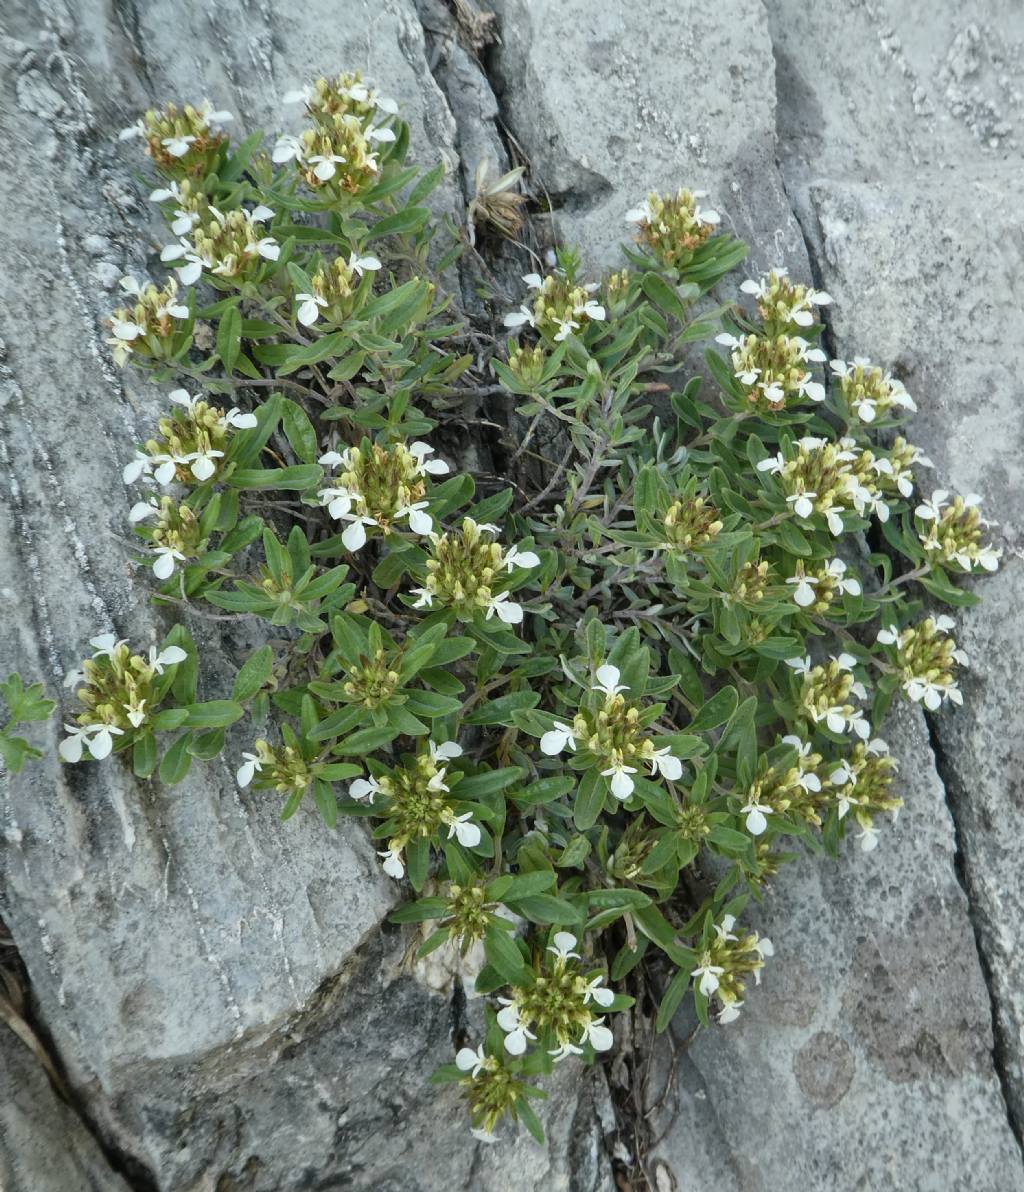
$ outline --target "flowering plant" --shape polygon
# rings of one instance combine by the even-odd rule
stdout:
[[[169,784],[228,747],[248,799],[280,798],[285,820],[310,797],[329,828],[342,816],[366,818],[385,874],[417,895],[391,916],[420,930],[419,955],[451,949],[476,993],[490,998],[482,1037],[465,1040],[435,1078],[462,1086],[474,1128],[489,1135],[509,1116],[539,1136],[535,1080],[563,1061],[591,1063],[615,1043],[615,1023],[641,989],[655,993],[660,1031],[690,995],[701,1023],[734,1021],[774,947],[739,918],[800,845],[835,855],[853,828],[862,850],[878,845],[880,816],[898,812],[897,765],[876,730],[897,694],[931,709],[961,701],[953,618],[927,615],[913,590],[957,607],[976,600],[954,577],[998,566],[975,495],[917,497],[917,470],[931,465],[897,430],[913,403],[900,381],[864,360],[827,362],[819,317],[830,296],[776,270],[740,285],[740,301],[714,307],[709,294],[746,254],[699,191],[650,196],[627,216],[636,233],[621,270],[587,281],[578,255],[564,248],[523,278],[526,294],[492,295],[492,324],[458,311],[448,289],[460,246],[445,244],[427,201],[443,174],[406,165],[409,131],[396,106],[354,74],[321,80],[291,98],[305,105],[306,128],[263,149],[259,133],[233,146],[211,105],[148,112],[134,128],[162,179],[151,196],[171,226],[166,260],[178,281],[121,283],[136,302],[110,315],[112,355],[168,385],[169,413],[125,467],[140,562],[152,566],[158,607],[266,622],[277,633],[243,663],[229,698],[196,703],[197,649],[181,624],[146,658],[106,633],[69,681],[77,701],[60,754],[68,763],[130,752],[136,774]],[[226,729],[248,713],[260,733],[226,745]],[[678,379],[701,342],[707,376]],[[480,351],[496,322],[513,334],[497,351]],[[520,226],[517,202],[494,217],[499,232]],[[489,204],[476,201],[474,243],[483,244]],[[464,431],[486,426],[488,438],[467,452]],[[878,533],[885,549],[866,549],[866,530]]]

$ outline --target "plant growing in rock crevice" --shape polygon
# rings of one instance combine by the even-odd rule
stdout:
[[[442,947],[481,957],[474,988],[494,999],[483,1040],[468,1040],[435,1078],[462,1084],[474,1128],[489,1134],[507,1114],[540,1136],[534,1080],[565,1060],[591,1062],[614,1044],[614,1017],[633,1003],[614,987],[657,953],[670,968],[656,1017],[663,1030],[688,993],[702,1022],[735,1020],[773,945],[738,921],[799,843],[835,855],[853,827],[862,849],[877,846],[880,815],[899,810],[896,763],[874,731],[897,693],[931,708],[960,698],[952,618],[925,617],[911,585],[954,606],[974,600],[952,578],[998,564],[973,495],[914,497],[921,453],[893,432],[914,404],[898,380],[863,361],[833,361],[827,387],[818,311],[830,297],[777,271],[742,284],[743,301],[715,308],[704,298],[746,255],[697,191],[650,197],[628,216],[636,230],[622,270],[588,282],[577,254],[562,249],[546,275],[528,273],[519,308],[501,314],[513,338],[490,353],[445,292],[444,274],[459,254],[425,203],[443,174],[406,165],[409,134],[395,104],[349,74],[303,91],[307,127],[264,150],[258,132],[233,148],[210,105],[148,113],[135,128],[163,181],[152,195],[171,227],[163,258],[178,274],[162,287],[129,279],[109,325],[113,357],[171,386],[172,410],[124,468],[137,499],[129,514],[163,608],[263,620],[278,631],[242,665],[229,698],[197,703],[197,649],[180,623],[147,659],[105,634],[72,682],[79,705],[61,751],[66,761],[123,753],[139,776],[173,783],[226,748],[226,729],[249,712],[253,733],[230,747],[249,798],[280,798],[287,819],[310,797],[329,828],[343,815],[366,819],[385,873],[417,894],[392,919],[427,924],[420,955]],[[487,492],[442,444],[456,442],[467,399],[492,390],[487,423],[504,418],[530,468]],[[681,897],[681,877],[696,866],[715,877],[698,906]],[[690,346],[708,341],[705,379],[678,380]],[[891,553],[865,553],[861,533],[876,523]]]

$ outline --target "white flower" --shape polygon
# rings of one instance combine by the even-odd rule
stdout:
[[[320,489],[318,495],[321,506],[327,506],[329,515],[338,521],[350,512],[352,505],[352,497],[347,489],[339,487]],[[321,459],[321,464],[325,461]]]
[[[183,259],[189,264],[174,267],[182,284],[188,286],[194,284],[200,279],[203,268],[213,269],[213,262],[199,255],[189,242],[183,239],[176,245],[167,245],[161,252],[161,261],[166,262]]]
[[[224,452],[212,449],[206,449],[202,451],[193,452],[181,458],[185,461],[191,461],[190,470],[197,480],[204,482],[214,475],[217,467],[215,460],[224,456]]]
[[[698,988],[704,996],[710,998],[717,990],[719,986],[719,976],[726,970],[721,966],[712,965],[709,957],[706,962],[694,969],[692,975],[694,979],[700,978]]]
[[[306,326],[312,325],[319,316],[319,310],[329,305],[326,300],[317,295],[308,293],[298,293],[295,297],[299,304],[296,316],[299,322]]]
[[[876,641],[886,645],[894,645],[898,643],[900,636],[899,632],[893,625],[879,630],[876,636]]]
[[[147,701],[142,699],[134,706],[128,703],[122,705],[126,713],[127,718],[133,727],[138,728],[145,721],[146,715],[144,708]]]
[[[649,203],[646,199],[642,204],[626,212],[624,216],[625,222],[632,223],[638,223],[649,222],[652,218],[652,213]]]
[[[414,588],[410,590],[410,595],[415,595],[417,598],[412,607],[417,608],[432,607],[433,594],[429,589],[421,587],[419,588]]]
[[[563,342],[570,335],[573,330],[579,329],[580,324],[568,317],[560,321],[559,326],[559,330],[554,337],[555,342]]]
[[[378,850],[378,855],[384,858],[383,871],[389,876],[397,880],[404,878],[405,872],[401,849],[395,848],[382,851]]]
[[[573,728],[561,722],[555,722],[552,729],[544,733],[540,740],[540,749],[546,756],[555,756],[564,751],[567,747],[574,752],[576,748],[576,742]]]
[[[179,134],[174,136],[162,139],[161,143],[170,155],[174,157],[179,157],[183,156],[188,152],[190,147],[197,139],[195,135],[185,135]]]
[[[130,510],[128,516],[129,523],[133,525],[150,517],[151,517],[160,510],[155,498],[151,496],[147,500],[138,502],[133,505]]]
[[[154,551],[156,558],[153,564],[153,572],[158,579],[166,580],[174,573],[176,561],[185,561],[186,556],[173,548],[165,546],[157,546]]]
[[[637,772],[636,768],[628,766],[621,762],[617,762],[601,772],[602,776],[610,777],[610,788],[613,795],[622,802],[628,799],[635,789],[635,783],[631,776]]]
[[[487,1060],[482,1043],[475,1051],[468,1047],[464,1047],[457,1053],[455,1062],[460,1071],[467,1072],[474,1078],[486,1067]]]
[[[261,222],[265,222],[273,219],[275,214],[272,209],[262,204],[259,204],[247,213],[250,223]]]
[[[812,605],[816,598],[814,589],[819,581],[815,576],[795,575],[786,579],[785,583],[796,585],[793,596],[795,603],[800,607],[806,607]]]
[[[606,313],[605,308],[593,299],[588,299],[583,303],[577,305],[574,309],[574,313],[583,315],[593,321],[605,321],[606,317]]]
[[[171,645],[158,653],[155,647],[151,646],[149,650],[149,667],[158,675],[162,675],[165,666],[174,665],[186,660],[188,656],[186,651],[180,647]]]
[[[772,474],[777,474],[781,472],[785,466],[786,462],[781,450],[774,456],[761,460],[756,466],[758,472],[768,472]]]
[[[525,305],[521,305],[518,311],[509,312],[504,317],[503,324],[506,328],[515,329],[527,324],[532,327],[536,326],[533,312]]]
[[[85,671],[79,668],[75,668],[68,671],[63,680],[63,687],[70,689],[74,689],[85,680]]]
[[[356,552],[364,546],[367,540],[366,526],[374,526],[378,524],[376,520],[368,516],[345,512],[341,514],[341,520],[348,520],[351,524],[342,534],[342,543],[349,552]]]
[[[786,501],[793,506],[795,514],[802,518],[809,518],[812,514],[814,510],[813,505],[813,500],[817,498],[817,492],[803,492],[787,496]]]
[[[603,986],[603,975],[599,975],[588,983],[584,992],[584,1004],[593,1001],[604,1009],[611,1006],[615,999],[614,991]]]
[[[475,848],[480,842],[482,836],[480,827],[471,821],[472,813],[468,812],[452,819],[449,825],[448,840],[455,836],[459,843],[467,848]]]
[[[137,338],[144,333],[144,329],[133,321],[111,319],[111,326],[114,336],[120,341],[130,342]]]
[[[326,467],[335,467],[344,464],[347,466],[349,454],[348,448],[342,453],[331,451],[327,452],[320,457],[317,462]]]
[[[522,275],[522,279],[526,284],[529,289],[541,289],[543,286],[543,280],[540,274],[534,272]]]
[[[423,536],[431,534],[433,530],[433,521],[430,515],[424,512],[428,506],[428,501],[420,501],[398,509],[395,515],[396,519],[404,516],[408,518],[409,527],[412,532]]]
[[[485,619],[489,620],[495,613],[504,624],[520,624],[524,618],[524,611],[521,605],[510,600],[508,592],[502,592],[492,597],[485,614]]]
[[[463,749],[457,742],[449,741],[438,743],[431,741],[427,743],[431,757],[435,762],[452,760],[463,755]]]
[[[863,712],[859,709],[854,709],[846,718],[847,727],[863,740],[869,740],[871,733],[871,725],[865,718]]]
[[[510,573],[517,567],[524,568],[533,568],[540,564],[539,556],[532,551],[522,550],[517,546],[511,546],[505,553],[501,563]]]
[[[145,125],[143,119],[139,118],[136,122],[129,126],[120,130],[118,134],[118,140],[123,141],[137,137],[141,137],[146,135]]]
[[[331,180],[336,172],[336,163],[345,163],[346,159],[342,155],[334,154],[317,154],[309,157],[309,162],[316,163],[313,172],[317,179],[323,182]]]
[[[864,827],[858,837],[861,850],[865,852],[869,852],[874,850],[878,843],[878,831],[872,825]]]
[[[59,755],[66,761],[73,763],[80,761],[83,753],[83,746],[87,747],[93,759],[102,760],[111,753],[113,746],[113,736],[121,736],[125,731],[113,725],[95,724],[84,726],[73,726],[65,724],[64,728],[70,735],[61,742],[58,748]]]
[[[564,961],[582,958],[574,950],[578,942],[576,936],[566,931],[558,931],[553,938],[553,944],[548,946],[546,950],[552,953],[560,960]]]
[[[766,937],[760,937],[755,940],[754,946],[762,960],[766,958],[774,956],[774,946],[770,938]],[[759,980],[755,973],[755,980],[759,985]]]
[[[115,651],[122,645],[127,644],[127,639],[117,639],[113,633],[108,633],[91,638],[88,644],[94,648],[93,659],[105,656],[112,657]]]
[[[926,708],[931,711],[935,711],[940,707],[943,697],[958,705],[962,705],[962,694],[955,683],[945,686],[938,685],[925,677],[914,677],[903,682],[903,687],[910,699],[915,702],[923,702]]]
[[[812,668],[812,662],[810,656],[808,655],[802,658],[794,658],[785,660],[786,665],[794,669],[797,673],[805,676],[809,675]]]
[[[372,805],[374,801],[374,797],[381,789],[376,777],[371,776],[367,778],[358,778],[349,786],[349,797],[355,800],[361,800],[365,798]]]
[[[949,492],[943,490],[934,490],[930,500],[924,501],[915,508],[915,515],[923,520],[929,521],[933,520],[937,521],[941,519],[942,511],[948,503]]]
[[[759,836],[765,832],[768,824],[766,816],[772,812],[772,808],[750,801],[741,809],[741,813],[746,814],[745,826],[752,836]]]
[[[570,1042],[567,1042],[554,1049],[550,1049],[548,1053],[552,1058],[555,1063],[571,1056],[584,1054],[584,1048],[575,1045]]]
[[[366,134],[367,139],[376,141],[380,143],[390,143],[396,141],[396,134],[391,128],[376,126],[370,128]]]
[[[592,690],[600,690],[609,698],[622,691],[630,690],[628,687],[619,683],[621,674],[618,668],[610,664],[604,664],[595,672],[596,683],[592,686]]]
[[[841,516],[843,510],[841,506],[830,506],[823,511],[825,516],[829,531],[835,536],[841,536],[844,530],[844,525]]]
[[[429,791],[436,792],[443,791],[448,793],[449,787],[445,782],[446,768],[441,768],[438,772],[433,775],[428,782],[427,787]]]
[[[240,787],[245,788],[251,783],[256,773],[262,772],[262,763],[258,755],[243,751],[242,756],[244,760],[236,773],[236,782]]]
[[[513,1055],[520,1055],[525,1052],[528,1040],[535,1040],[536,1036],[520,1021],[518,1004],[500,997],[498,1002],[503,1003],[503,1009],[497,1013],[497,1021],[502,1030],[506,1032],[504,1043],[506,1051]]]
[[[854,578],[845,578],[847,567],[846,563],[839,558],[835,558],[826,565],[826,573],[836,581],[836,586],[841,593],[847,593],[855,596],[860,594],[861,588],[859,581]]]
[[[282,134],[277,139],[272,155],[272,161],[277,165],[294,159],[301,162],[304,156],[302,143],[298,137],[288,134]]]
[[[438,459],[429,461],[426,456],[434,454],[435,449],[423,441],[416,441],[408,445],[409,453],[415,458],[418,470],[421,474],[446,475],[451,469],[445,461]]]
[[[313,94],[313,90],[312,86],[307,84],[298,88],[292,89],[285,93],[282,98],[282,102],[287,105],[299,103],[308,103]]]
[[[235,429],[253,429],[259,424],[255,414],[240,411],[238,407],[233,407],[220,419],[222,427],[231,427]]]
[[[354,251],[349,255],[348,268],[362,277],[365,271],[376,271],[382,269],[382,264],[379,259],[372,255],[359,257]]]
[[[244,251],[249,255],[257,254],[265,259],[275,261],[279,258],[281,249],[275,238],[271,237],[265,237],[247,245]],[[218,266],[213,272],[221,272],[226,266]]]
[[[659,750],[655,750],[649,759],[651,764],[651,775],[658,773],[665,779],[671,781],[678,781],[682,774],[682,762],[671,753],[671,747],[667,746]]]
[[[593,1019],[587,1023],[580,1038],[580,1043],[589,1042],[596,1052],[611,1050],[614,1040],[610,1029],[602,1025],[604,1017]]]
[[[720,924],[713,924],[713,929],[717,938],[722,942],[735,941],[739,938],[732,930],[736,923],[736,917],[731,914],[724,914]]]
[[[721,1025],[725,1025],[734,1021],[740,1017],[740,1008],[744,1005],[744,1001],[734,1001],[724,1006],[718,1015],[717,1020]]]

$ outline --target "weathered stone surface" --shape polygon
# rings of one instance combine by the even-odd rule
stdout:
[[[36,1057],[6,1025],[0,1022],[0,1186],[7,1192],[126,1192],[128,1186],[109,1166],[95,1140],[72,1111],[57,1097]]]
[[[1021,996],[1024,887],[1014,845],[1024,827],[1019,679],[1022,645],[1015,610],[1024,594],[1022,558],[1021,379],[1024,366],[1019,215],[1024,194],[1021,66],[1024,61],[1024,10],[1009,0],[973,12],[949,1],[929,6],[927,17],[899,2],[805,6],[790,0],[770,0],[768,7],[778,64],[780,157],[825,285],[838,300],[829,317],[837,352],[863,354],[895,368],[921,407],[909,431],[935,462],[934,482],[926,473],[921,487],[980,493],[1005,557],[999,576],[972,584],[984,604],[959,615],[960,639],[976,663],[964,683],[966,707],[935,719],[935,738],[959,836],[960,860],[984,963],[990,974],[999,1061],[1019,1138],[1024,1117],[1024,1001]]]
[[[761,988],[750,989],[740,1022],[699,1034],[679,1059],[679,1087],[656,1116],[667,1135],[651,1161],[650,1175],[671,1170],[679,1190],[711,1182],[724,1192],[772,1192],[779,1188],[835,1189],[902,1188],[939,1192],[1024,1189],[1024,1175],[991,1060],[991,1015],[963,893],[953,877],[955,840],[943,786],[928,758],[928,739],[920,716],[906,711],[892,718],[906,806],[875,852],[862,855],[851,842],[838,862],[805,857],[787,870],[763,906],[747,912],[753,924],[773,938],[777,955],[767,964]]]
[[[723,226],[749,241],[755,267],[783,261],[806,269],[803,245],[774,163],[774,102],[771,47],[759,0],[725,0],[710,14],[704,5],[666,0],[637,7],[623,3],[596,5],[580,0],[502,0],[492,6],[502,15],[501,46],[494,52],[495,86],[505,116],[552,201],[559,236],[581,247],[591,268],[618,260],[616,246],[629,236],[623,216],[652,190],[671,190],[685,185],[709,190],[708,202],[723,214]]]

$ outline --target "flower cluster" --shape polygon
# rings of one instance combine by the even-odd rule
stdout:
[[[180,646],[170,645],[160,649],[150,648],[148,658],[132,653],[125,640],[117,640],[114,634],[104,634],[89,640],[96,653],[65,676],[64,686],[74,689],[76,700],[84,707],[75,717],[75,723],[63,725],[69,734],[58,747],[62,760],[73,763],[80,761],[86,751],[95,761],[107,757],[115,747],[126,747],[151,718],[161,698],[153,682],[169,669],[184,661],[188,655]]]
[[[172,278],[160,289],[151,283],[141,285],[134,277],[126,276],[120,280],[120,288],[135,299],[133,307],[117,307],[106,320],[113,335],[106,340],[117,366],[123,366],[132,354],[156,360],[168,359],[177,349],[175,322],[189,320],[190,308],[178,299],[177,282]]]
[[[155,517],[155,524],[147,531],[153,554],[152,570],[155,576],[164,582],[174,574],[177,564],[199,558],[207,552],[208,538],[204,533],[200,518],[191,506],[183,502],[179,503],[170,496],[164,495],[157,501],[154,497],[147,502],[139,502],[131,509],[130,518],[134,525]]]
[[[380,260],[372,255],[359,255],[353,251],[347,259],[335,257],[328,266],[322,266],[312,275],[310,292],[297,292],[295,299],[297,303],[296,318],[304,326],[311,326],[322,316],[327,323],[341,325],[357,311],[360,297],[364,296],[372,284],[372,275],[383,267]]]
[[[182,235],[176,243],[168,245],[161,251],[161,260],[171,262],[184,260],[185,264],[174,266],[183,285],[192,285],[198,282],[204,270],[217,277],[236,285],[256,277],[263,261],[278,261],[281,249],[275,237],[265,234],[264,223],[273,219],[274,211],[261,204],[251,210],[237,209],[224,213],[211,205],[208,209],[208,219],[193,226],[190,239]]]
[[[413,608],[451,608],[462,621],[470,621],[482,613],[487,621],[496,615],[500,621],[510,625],[521,624],[524,614],[523,606],[511,599],[507,584],[512,573],[519,569],[531,569],[539,565],[540,559],[533,551],[517,546],[506,548],[497,540],[498,527],[488,524],[479,524],[469,517],[463,519],[459,529],[441,534],[430,533],[432,556],[426,560],[426,573],[423,586],[412,589],[411,594],[416,597]]]
[[[796,751],[795,762],[782,769],[769,764],[762,758],[757,777],[746,793],[746,800],[741,809],[747,830],[754,836],[760,836],[767,830],[769,814],[791,815],[816,826],[821,825],[821,811],[827,800],[818,771],[822,765],[822,755],[812,751],[812,744],[795,735],[785,735],[780,742]]]
[[[557,721],[541,738],[540,749],[547,756],[556,756],[567,750],[586,752],[580,759],[581,764],[593,757],[602,777],[607,779],[611,793],[621,802],[630,798],[635,788],[634,776],[648,765],[651,773],[670,781],[678,781],[682,774],[682,763],[673,753],[670,745],[658,746],[655,739],[647,734],[651,719],[651,710],[646,712],[621,694],[629,688],[620,683],[621,673],[617,667],[606,663],[597,669],[592,690],[599,693],[603,699],[594,707],[582,707],[570,725]]]
[[[626,213],[626,222],[636,225],[637,242],[646,248],[667,268],[678,268],[688,264],[695,254],[713,235],[721,220],[719,213],[711,208],[701,208],[699,200],[707,197],[707,191],[681,189],[674,195],[650,194],[642,205]]]
[[[842,653],[823,665],[812,665],[810,657],[788,659],[787,663],[801,679],[798,703],[801,714],[814,724],[824,723],[830,732],[840,735],[849,731],[866,741],[870,736],[870,724],[865,718],[862,710],[849,702],[852,695],[863,701],[868,697],[864,684],[853,675],[856,659],[850,654]]]
[[[823,383],[813,380],[809,364],[822,362],[827,358],[823,352],[798,335],[760,333],[737,336],[726,331],[716,335],[716,341],[730,349],[733,374],[744,390],[746,401],[751,408],[767,412],[783,410],[805,401],[823,402],[826,397]]]
[[[871,851],[878,845],[878,832],[874,825],[874,815],[883,812],[891,813],[894,822],[903,800],[890,792],[893,780],[899,765],[889,752],[887,743],[879,738],[856,742],[850,755],[843,759],[829,774],[829,781],[840,821],[852,810],[855,818],[861,828],[859,843],[863,851]]]
[[[871,365],[868,359],[856,357],[851,364],[837,358],[830,362],[831,371],[839,381],[839,391],[842,402],[851,415],[868,424],[889,414],[895,407],[912,412],[916,410],[916,405],[901,382],[890,374],[884,374],[880,368]]]
[[[143,478],[152,478],[158,485],[165,486],[175,480],[184,484],[208,481],[218,473],[230,438],[236,431],[256,428],[256,416],[234,407],[225,413],[222,409],[188,393],[185,389],[176,389],[169,394],[169,400],[179,407],[158,422],[158,436],[148,440],[123,471],[124,483],[131,484]],[[132,522],[144,513],[137,507],[133,512]]]
[[[150,109],[136,122],[121,131],[120,140],[141,137],[145,142],[145,151],[159,169],[177,177],[191,176],[201,178],[216,166],[221,149],[228,139],[221,126],[234,120],[230,112],[214,109],[207,99],[197,107],[187,105],[181,110],[169,102],[161,111]]]
[[[892,626],[878,630],[877,641],[886,647],[898,672],[903,689],[913,702],[922,702],[930,712],[939,708],[944,699],[960,706],[964,699],[956,681],[956,667],[969,665],[966,653],[957,647],[950,633],[955,627],[953,619],[946,615],[925,618],[920,624],[900,630]]]
[[[682,552],[695,553],[711,545],[724,527],[719,512],[706,496],[695,493],[687,493],[672,501],[665,513],[663,522],[666,547]]]
[[[991,525],[981,516],[979,507],[981,499],[977,494],[957,495],[950,502],[948,491],[938,490],[915,508],[915,516],[926,525],[920,536],[921,543],[932,559],[968,572],[978,567],[989,572],[996,571],[1003,551],[981,541],[983,530]]]
[[[540,1041],[556,1062],[573,1055],[582,1055],[588,1045],[596,1051],[607,1051],[613,1044],[612,1032],[604,1023],[605,1015],[599,1012],[611,1008],[615,999],[614,992],[603,985],[603,972],[587,973],[581,966],[581,955],[574,950],[578,945],[577,937],[570,932],[558,931],[545,952],[555,958],[529,974],[532,979],[527,984],[511,987],[510,997],[498,997],[503,1007],[497,1016],[497,1023],[505,1033],[504,1046],[509,1055],[519,1056],[527,1050],[528,1041]]]
[[[483,837],[479,825],[474,822],[472,809],[458,813],[458,795],[451,792],[462,776],[458,773],[448,774],[448,763],[463,754],[462,746],[450,741],[437,744],[431,741],[425,750],[417,754],[408,764],[353,782],[348,792],[353,800],[366,800],[385,821],[375,833],[387,840],[387,849],[379,852],[385,873],[398,880],[405,875],[406,864],[403,854],[412,841],[433,839],[442,828],[447,828],[447,839],[455,839],[466,848],[475,848]]]
[[[236,774],[238,785],[243,788],[253,785],[258,789],[274,790],[287,795],[302,794],[309,788],[313,775],[307,762],[298,748],[287,743],[274,747],[262,738],[254,742],[254,752],[242,752],[243,762]]]
[[[798,329],[811,327],[815,322],[814,307],[831,304],[832,299],[827,293],[790,281],[786,268],[778,267],[758,279],[747,279],[740,286],[741,291],[754,296],[757,300],[758,314],[765,327],[766,334],[770,336],[798,332]]]
[[[765,958],[774,955],[773,941],[753,931],[736,934],[736,918],[731,914],[725,914],[719,922],[712,925],[711,932],[698,956],[698,964],[693,970],[692,976],[699,993],[706,999],[717,998],[721,1007],[718,1017],[719,1022],[728,1023],[739,1017],[740,1010],[744,1003],[745,977],[753,974],[756,984],[760,984],[760,971],[763,967]]]
[[[525,304],[505,316],[504,325],[513,330],[529,325],[543,337],[558,343],[566,339],[571,333],[584,331],[590,323],[606,321],[606,309],[591,296],[599,288],[597,283],[579,285],[563,274],[550,274],[542,278],[539,274],[531,273],[522,277],[529,289],[536,291],[532,308]]]
[[[326,453],[318,460],[323,467],[338,469],[332,484],[318,492],[320,504],[326,507],[332,518],[349,523],[342,535],[343,545],[350,551],[358,551],[366,544],[368,529],[378,529],[386,535],[393,532],[398,522],[406,521],[410,530],[421,537],[432,534],[434,526],[427,507],[425,478],[429,475],[445,475],[450,469],[445,461],[429,458],[435,450],[424,442],[400,443],[387,447],[364,440],[360,446]]]

